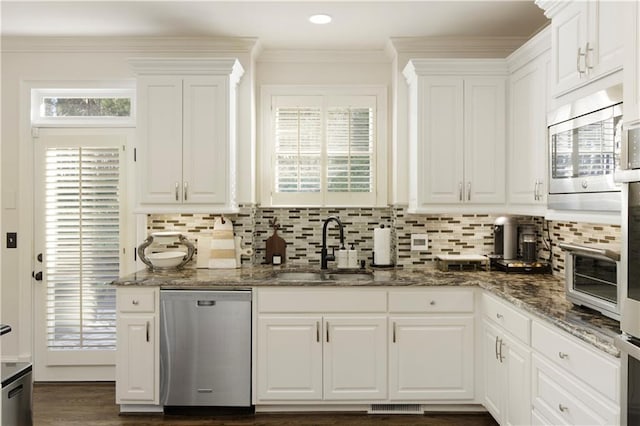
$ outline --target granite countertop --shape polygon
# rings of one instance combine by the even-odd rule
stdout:
[[[563,279],[549,275],[517,274],[496,271],[466,272],[459,271],[445,272],[430,268],[410,269],[381,269],[373,271],[373,278],[369,280],[310,282],[283,281],[277,278],[277,271],[319,272],[318,268],[308,268],[285,266],[258,265],[234,269],[204,269],[186,268],[182,270],[166,271],[156,271],[142,270],[114,281],[114,285],[158,286],[162,288],[179,288],[198,289],[209,288],[232,289],[245,289],[262,286],[312,286],[316,287],[373,286],[478,286],[528,312],[533,315],[553,324],[571,334],[605,352],[616,357],[621,355],[613,343],[614,336],[620,334],[619,323],[589,309],[575,306],[566,300]]]

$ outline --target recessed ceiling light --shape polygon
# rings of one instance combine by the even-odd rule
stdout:
[[[326,14],[316,14],[309,17],[309,21],[312,23],[320,25],[329,23],[332,21],[332,17]]]

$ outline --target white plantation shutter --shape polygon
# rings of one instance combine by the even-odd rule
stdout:
[[[273,188],[271,194],[272,205],[374,205],[376,201],[375,180],[376,124],[376,96],[274,96],[272,105],[274,154],[273,169]]]
[[[71,148],[46,148],[45,193],[45,268],[47,288],[47,347],[52,350],[115,350],[115,289],[107,284],[119,276],[119,254],[120,248],[119,225],[119,148]]]

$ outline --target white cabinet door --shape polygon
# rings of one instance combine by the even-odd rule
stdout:
[[[483,333],[485,406],[499,423],[505,425],[526,425],[531,423],[531,402],[530,393],[531,351],[524,345],[507,336],[504,331],[484,320]]]
[[[157,404],[159,396],[158,367],[155,361],[159,350],[156,337],[156,319],[154,314],[118,314],[117,321],[117,349],[116,372],[116,402],[120,404],[134,404],[138,403]]]
[[[389,356],[389,399],[394,400],[444,400],[471,399],[474,395],[474,362],[473,315],[462,316],[431,316],[409,317],[396,316],[390,318],[391,330]]]
[[[138,80],[138,112],[137,133],[138,143],[136,157],[139,169],[138,178],[140,203],[159,204],[180,204],[182,199],[182,79],[174,77],[145,77]]]
[[[505,82],[504,78],[465,78],[464,87],[464,202],[479,204],[496,204],[505,202],[505,162],[506,118],[505,105],[506,101]]]
[[[531,399],[530,395],[531,381],[530,377],[531,371],[531,353],[530,349],[510,338],[503,335],[502,346],[501,358],[505,372],[506,378],[505,396],[504,400],[505,404],[504,413],[503,424],[516,426],[531,424]]]
[[[588,52],[588,60],[587,65],[593,68],[588,71],[590,77],[600,76],[620,68],[622,66],[624,51],[624,29],[626,2],[621,1],[601,0],[589,2],[589,40],[594,51]]]
[[[422,113],[418,120],[422,126],[422,138],[417,142],[421,145],[418,163],[418,183],[419,199],[423,205],[438,203],[459,203],[463,201],[464,172],[463,168],[464,138],[464,83],[462,78],[434,77],[419,77],[422,84],[419,100]]]
[[[624,97],[624,118],[625,124],[640,123],[640,4],[637,2],[628,2],[624,6],[625,10],[623,23],[625,31],[624,36],[624,89],[623,93]]]
[[[586,53],[588,14],[589,2],[581,1],[571,2],[552,19],[552,49],[553,55],[552,62],[554,90],[554,94],[560,94],[580,84],[582,79],[586,77]]]
[[[498,349],[500,334],[498,329],[485,320],[483,326],[482,336],[483,342],[484,382],[484,405],[494,418],[499,421],[504,417],[503,413],[505,386],[506,382],[504,370],[500,362]]]
[[[387,399],[387,376],[386,372],[387,360],[387,325],[386,316],[325,316],[324,321],[324,348],[323,352],[324,366],[324,400],[364,400]]]
[[[229,158],[228,115],[228,78],[221,76],[196,76],[184,78],[183,117],[182,188],[182,201],[187,204],[224,204],[227,199],[229,172],[228,168]]]
[[[546,199],[545,195],[546,127],[546,68],[549,54],[544,54],[511,75],[510,80],[510,134],[508,148],[509,167],[508,180],[508,200],[510,204],[531,205],[544,205]]]
[[[280,400],[322,400],[322,340],[321,336],[322,316],[307,316],[287,315],[285,316],[262,316],[258,318],[257,359],[257,396],[259,401]]]

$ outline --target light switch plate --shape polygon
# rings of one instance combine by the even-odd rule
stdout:
[[[429,245],[428,234],[411,234],[411,251],[428,251]]]

